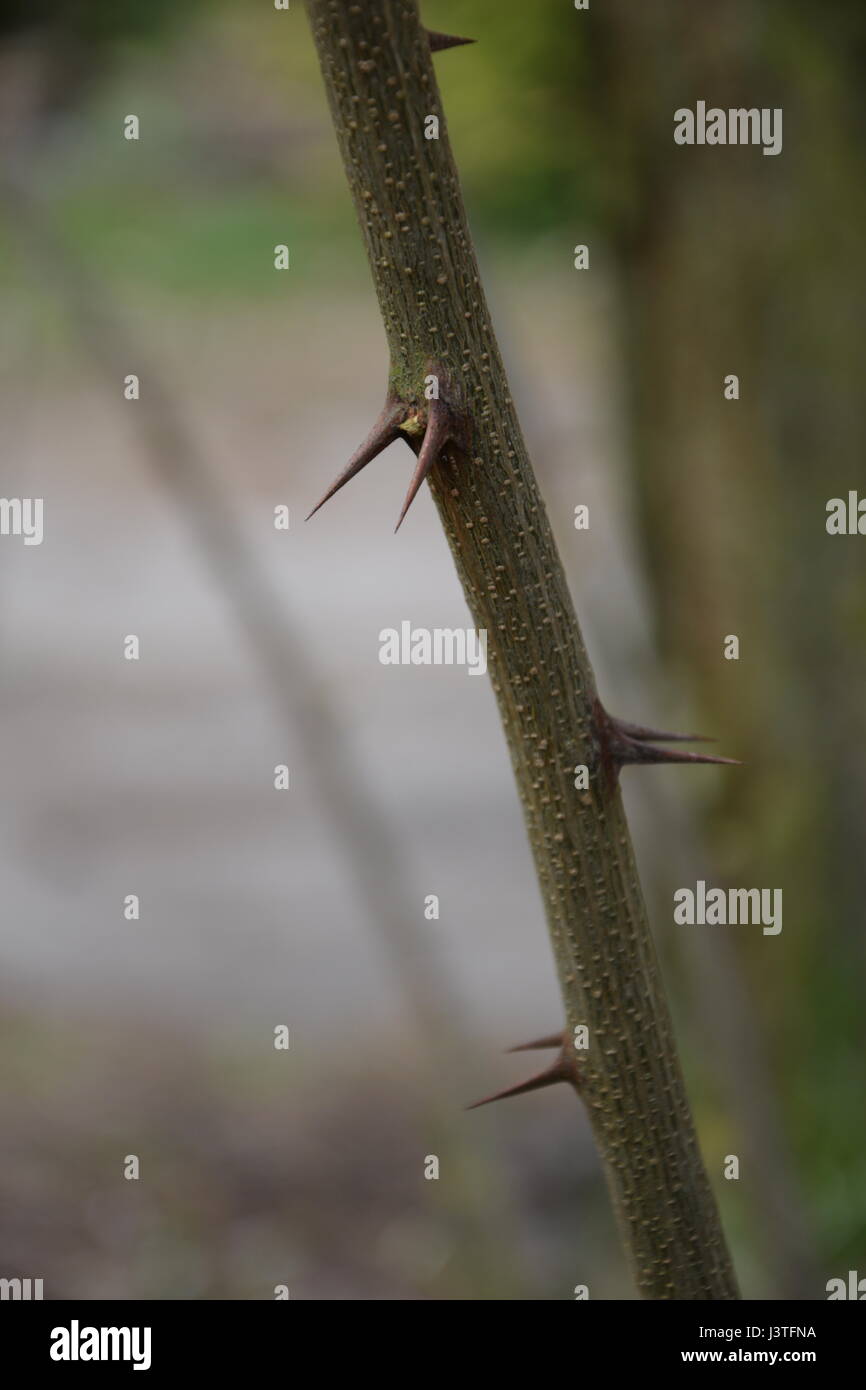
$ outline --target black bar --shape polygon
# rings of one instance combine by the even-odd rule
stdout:
[[[96,1349],[110,1357],[115,1349],[143,1363],[139,1378],[159,1379],[186,1371],[223,1376],[269,1369],[308,1381],[330,1371],[342,1354],[364,1378],[390,1364],[402,1379],[429,1378],[437,1362],[442,1366],[443,1390],[455,1374],[467,1372],[466,1352],[479,1358],[487,1376],[499,1360],[526,1353],[532,1363],[556,1355],[557,1334],[578,1334],[570,1346],[586,1370],[599,1359],[606,1371],[666,1371],[672,1367],[805,1366],[826,1374],[856,1364],[865,1328],[861,1310],[837,1302],[652,1303],[575,1301],[560,1321],[547,1313],[539,1326],[535,1307],[500,1324],[496,1314],[462,1313],[453,1325],[439,1302],[427,1308],[419,1341],[402,1342],[406,1333],[415,1330],[409,1304],[399,1303],[397,1312],[378,1314],[365,1302],[363,1314],[346,1302],[317,1303],[295,1300],[261,1302],[6,1302],[0,1305],[3,1364],[56,1377],[135,1374],[132,1360],[84,1360],[80,1353]],[[95,1339],[90,1329],[125,1329],[128,1335]],[[78,1360],[52,1359],[52,1346],[56,1352],[80,1352]],[[306,1351],[315,1358],[312,1366],[300,1359]],[[581,1339],[585,1339],[586,1361],[582,1361]],[[399,1370],[397,1355],[408,1358]]]

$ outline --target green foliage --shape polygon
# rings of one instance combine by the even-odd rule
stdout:
[[[58,44],[63,41],[82,41],[99,44],[109,40],[126,39],[156,39],[162,36],[166,28],[183,20],[199,5],[200,0],[116,0],[3,0],[0,10],[0,34],[19,34],[28,30],[44,37],[51,35]]]

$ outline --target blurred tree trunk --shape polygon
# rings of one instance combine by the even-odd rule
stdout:
[[[482,1289],[490,1296],[506,1299],[526,1296],[527,1284],[515,1255],[516,1223],[500,1160],[486,1134],[461,1124],[454,1104],[453,1077],[459,1074],[467,1085],[480,1086],[475,1030],[460,1001],[458,987],[432,936],[418,925],[417,893],[410,881],[400,840],[359,769],[343,712],[331,699],[304,639],[246,539],[234,505],[201,448],[168,372],[149,359],[148,351],[128,329],[109,289],[54,228],[51,209],[34,201],[20,177],[0,184],[0,208],[41,276],[47,274],[77,341],[101,374],[102,383],[116,400],[123,373],[133,363],[141,379],[143,398],[130,415],[144,457],[189,530],[217,593],[221,594],[288,737],[315,760],[317,797],[358,887],[362,909],[402,993],[412,1028],[424,1042],[420,1052],[421,1114],[429,1139],[450,1175],[449,1183],[433,1186],[456,1239],[449,1286],[468,1299]]]
[[[708,1003],[719,978],[740,978],[741,1011],[719,1061],[757,1164],[746,1186],[763,1215],[775,1288],[792,1296],[819,1296],[801,1187],[837,1181],[826,1166],[851,1150],[852,1039],[863,1032],[861,1011],[863,864],[862,806],[866,800],[864,612],[855,541],[825,534],[826,502],[863,482],[862,329],[866,308],[862,61],[866,40],[862,5],[781,5],[735,0],[721,12],[681,0],[644,10],[613,0],[592,32],[605,120],[619,138],[594,154],[619,162],[620,202],[608,208],[608,226],[622,270],[623,331],[632,387],[632,450],[661,649],[706,722],[749,765],[744,779],[720,781],[718,801],[705,812],[720,883],[782,886],[787,911],[782,937],[707,940],[703,992]],[[782,154],[766,158],[758,148],[678,148],[673,143],[673,112],[701,98],[711,105],[782,107],[785,137]],[[747,1020],[758,1001],[783,1081],[782,1105],[766,1079],[761,1036]],[[785,1126],[811,1151],[795,1177]],[[723,660],[724,637],[740,637],[740,661]],[[740,400],[724,399],[724,379],[739,376]],[[701,1011],[702,1029],[716,1010]]]

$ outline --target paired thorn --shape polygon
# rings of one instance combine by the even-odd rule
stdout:
[[[427,424],[418,456],[417,463],[395,531],[399,529],[422,483],[445,446],[452,437],[450,411],[440,399],[430,401]]]
[[[420,436],[416,467],[395,530],[399,529],[422,483],[448,444],[463,445],[465,431],[457,414],[444,400],[436,397],[419,409],[389,394],[382,412],[367,437],[352,457],[344,470],[308,515],[307,521],[339,490],[396,439],[402,437],[409,443]]]
[[[558,1033],[508,1049],[509,1052],[555,1048],[560,1048],[558,1057],[550,1066],[526,1081],[504,1089],[468,1106],[468,1111],[500,1100],[542,1089],[564,1082],[578,1089],[578,1074],[575,1058],[569,1048],[570,1039],[568,1034]]]
[[[740,765],[739,760],[706,754],[658,747],[657,743],[664,741],[675,742],[706,741],[703,736],[691,734],[675,734],[628,723],[612,717],[596,702],[597,727],[602,748],[602,760],[618,775],[623,766],[654,764],[695,764]]]
[[[352,457],[344,470],[308,515],[306,520],[310,519],[323,505],[351,479],[399,436],[399,425],[405,414],[404,406],[394,398],[389,397],[370,433]]]
[[[472,44],[476,40],[453,36],[433,31],[427,30],[427,35],[432,53],[458,46]]]

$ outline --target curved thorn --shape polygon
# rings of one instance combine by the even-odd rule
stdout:
[[[427,425],[418,457],[417,463],[395,531],[399,529],[424,479],[432,468],[449,439],[451,431],[450,416],[448,409],[441,400],[435,399],[430,402]]]
[[[435,52],[450,48],[475,43],[474,39],[463,38],[427,30],[427,36],[429,41],[431,52]]]
[[[506,1049],[507,1053],[513,1053],[528,1050],[539,1050],[557,1047],[561,1047],[563,1043],[563,1035],[561,1031],[529,1042]]]
[[[481,1107],[499,1100],[542,1089],[563,1082],[569,1082],[573,1084],[574,1079],[562,1057],[560,1057],[551,1067],[526,1081],[505,1089],[470,1105],[465,1109],[470,1110]]]
[[[369,434],[353,455],[344,470],[308,515],[306,520],[310,519],[323,505],[353,477],[399,436],[398,425],[404,413],[404,408],[400,402],[389,398]]]
[[[712,737],[694,734],[684,734],[662,731],[633,724],[609,715],[611,724],[615,726],[619,732],[628,737],[648,742],[658,741],[662,742],[717,741]]]

